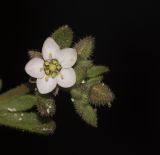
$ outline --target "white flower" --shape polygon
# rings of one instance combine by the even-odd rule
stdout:
[[[41,94],[46,94],[54,90],[57,84],[65,89],[74,85],[76,81],[76,75],[74,70],[72,67],[75,63],[77,59],[77,54],[76,50],[72,48],[68,48],[60,49],[60,48],[54,40],[50,37],[45,40],[45,41],[42,48],[42,53],[43,59],[39,58],[34,58],[29,61],[26,65],[25,67],[25,71],[32,77],[37,78],[36,84],[38,89]]]

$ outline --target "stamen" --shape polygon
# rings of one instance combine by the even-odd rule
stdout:
[[[53,59],[51,60],[46,60],[44,63],[44,70],[46,75],[51,77],[54,78],[56,77],[61,69],[62,68],[57,59]],[[46,81],[48,81],[48,78],[46,78]],[[63,77],[62,78],[63,80]]]
[[[51,76],[53,77],[51,78],[55,78],[57,76],[56,72],[53,72]]]
[[[47,70],[46,68],[45,72],[48,76],[50,72],[49,68],[48,70]]]
[[[58,61],[55,59],[54,60],[53,58],[52,63],[56,65],[58,64]]]
[[[47,61],[45,61],[45,65],[48,66],[49,66],[49,62]]]
[[[59,66],[58,64],[57,69],[60,70],[61,68],[60,64]]]

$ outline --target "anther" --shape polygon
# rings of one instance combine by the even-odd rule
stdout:
[[[51,78],[55,78],[57,74],[55,73],[57,72],[53,72],[51,76],[53,77]]]

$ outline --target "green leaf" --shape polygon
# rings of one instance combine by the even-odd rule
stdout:
[[[94,47],[94,42],[95,44],[94,39],[93,37],[87,37],[83,39],[78,42],[75,46],[75,47],[77,51],[78,57],[80,59],[84,59],[82,60],[90,58],[91,54],[92,55]]]
[[[99,83],[103,80],[103,76],[99,76],[91,78],[90,79],[86,81],[85,85],[88,90],[90,90],[90,88],[94,85]]]
[[[87,73],[87,77],[91,78],[94,77],[98,76],[109,71],[109,68],[105,66],[93,66],[89,69],[88,69]]]
[[[74,100],[73,104],[76,111],[79,116],[82,117],[85,107],[88,105],[88,100],[83,101],[81,100]]]
[[[92,60],[81,60],[79,61],[78,61],[77,65],[83,67],[87,68],[87,69],[91,67],[92,65],[93,67],[93,63]]]
[[[94,127],[97,127],[97,116],[96,109],[93,109],[93,107],[89,105],[85,107],[82,115],[82,119],[87,123]]]
[[[79,66],[78,64],[76,67],[75,65],[74,71],[75,69],[76,77],[76,84],[79,84],[86,78],[87,68]]]
[[[74,103],[74,107],[77,113],[82,119],[83,120],[88,124],[94,127],[97,127],[97,114],[95,109],[90,105],[89,104],[88,102],[82,102],[82,100],[75,100]]]
[[[0,95],[0,104],[4,102],[4,101],[7,102],[19,96],[21,96],[29,92],[29,88],[28,88],[27,84],[23,84],[6,92]]]
[[[70,47],[72,43],[73,37],[73,32],[71,28],[67,25],[63,26],[56,30],[51,36],[57,43],[60,47],[62,49],[68,47]]]
[[[79,88],[72,88],[71,92],[72,100],[74,107],[77,113],[82,119],[83,120],[88,124],[89,124],[94,127],[97,127],[97,116],[96,112],[93,108],[89,103],[89,98],[87,93],[83,90]]]
[[[72,98],[75,99],[79,99],[84,100],[88,99],[88,97],[87,93],[83,90],[79,88],[72,88],[70,93],[71,93]]]
[[[0,124],[6,126],[31,132],[41,134],[50,134],[54,132],[56,128],[56,125],[54,121],[48,120],[49,121],[45,120],[45,121],[40,118],[36,113],[25,113],[27,112],[19,113],[17,112],[13,113],[4,111],[0,111]]]
[[[25,111],[31,109],[35,104],[36,106],[37,99],[38,98],[32,95],[22,95],[24,96],[17,97],[12,100],[8,101],[4,101],[4,102],[0,104],[0,110],[6,110],[12,112]]]
[[[87,70],[87,69],[93,65],[92,62],[93,61],[87,60],[80,60],[82,61],[78,61],[78,62],[74,68],[76,75],[76,84],[80,84],[84,79],[85,81]]]

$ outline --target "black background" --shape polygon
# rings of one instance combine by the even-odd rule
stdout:
[[[77,115],[74,110],[69,96],[62,92],[59,95],[56,100],[57,104],[57,113],[55,117],[57,124],[57,129],[54,135],[50,136],[43,136],[20,132],[16,130],[3,127],[0,128],[0,142],[1,150],[12,153],[43,154],[113,154],[122,153],[137,154],[147,152],[155,152],[154,147],[156,143],[157,135],[156,121],[158,121],[159,111],[155,110],[156,94],[155,70],[158,65],[158,58],[156,62],[156,56],[159,51],[159,40],[160,30],[159,19],[160,19],[158,7],[151,1],[126,2],[122,1],[75,1],[54,1],[49,0],[41,1],[29,1],[11,2],[1,5],[1,30],[0,71],[0,76],[4,81],[3,92],[21,83],[27,81],[28,77],[24,71],[24,66],[28,60],[27,53],[28,49],[41,49],[42,44],[52,31],[62,25],[68,24],[72,27],[75,33],[75,41],[88,35],[93,35],[96,39],[96,48],[93,58],[96,64],[103,64],[109,66],[111,72],[105,76],[105,82],[111,87],[115,94],[116,98],[111,109],[107,109],[100,108],[98,113],[99,119],[99,127],[95,129],[85,124]]]

